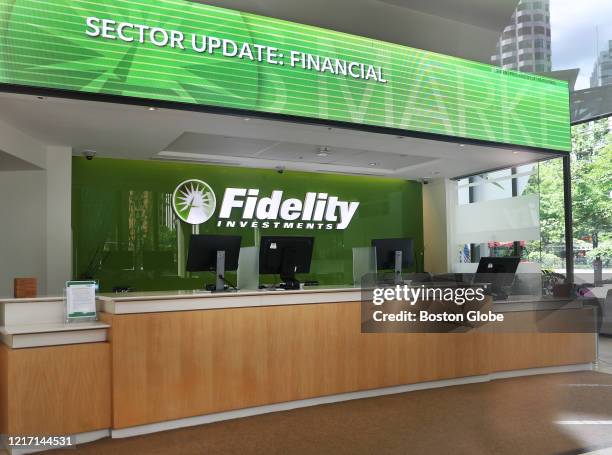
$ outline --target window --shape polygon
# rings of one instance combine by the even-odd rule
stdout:
[[[509,45],[504,45],[502,48],[502,53],[504,53],[511,52],[515,50],[515,45],[513,44],[507,44]]]
[[[454,220],[451,229],[453,244],[449,244],[449,249],[454,252],[453,271],[467,273],[474,272],[481,257],[520,256],[522,260],[512,292],[522,295],[521,288],[530,289],[525,294],[535,292],[550,293],[550,289],[542,288],[541,271],[546,270],[565,274],[565,239],[562,159],[557,158],[542,162],[473,176],[458,181]],[[609,203],[608,194],[588,191],[603,172],[610,172],[612,136],[608,134],[607,118],[596,125],[583,124],[573,128],[573,136],[582,135],[585,156],[575,149],[572,163],[574,178],[574,258],[577,282],[593,279],[592,264],[596,257],[600,257],[603,268],[612,266],[612,236],[609,217],[602,216]],[[511,227],[502,221],[506,215],[516,223]]]
[[[537,21],[540,22],[544,21],[544,15],[542,14],[534,14],[533,17],[533,21]]]
[[[541,245],[541,231],[539,203],[540,193],[537,163],[509,169],[486,173],[457,181],[457,199],[451,237],[455,240],[453,245],[449,245],[456,253],[453,269],[456,272],[469,272],[475,269],[480,258],[489,256],[500,257],[517,255],[532,264],[523,265],[519,273],[532,272],[534,280],[529,280],[529,276],[523,275],[523,285],[533,284],[535,293],[541,292],[537,288],[541,283],[539,272]],[[564,260],[560,257],[555,256],[556,265],[561,265]],[[512,218],[515,222],[511,228],[505,220]]]
[[[538,35],[544,35],[546,32],[546,28],[543,26],[535,26],[533,32]]]
[[[523,27],[518,29],[518,35],[521,36],[528,35],[532,34],[532,27]]]
[[[528,40],[524,40],[520,42],[519,43],[519,49],[531,49],[532,45],[532,41]]]
[[[505,65],[515,64],[516,63],[516,59],[513,55],[513,57],[510,57],[503,59],[502,64]]]
[[[540,38],[534,40],[534,47],[537,49],[543,49],[545,46],[545,40]]]
[[[548,70],[547,66],[544,64],[536,64],[535,71],[538,72],[547,72]]]
[[[531,16],[529,15],[523,15],[519,17],[517,22],[520,23],[530,22],[531,20]]]
[[[544,60],[545,58],[545,54],[542,52],[536,52],[535,55],[535,60]]]
[[[529,61],[533,60],[533,54],[529,53],[525,53],[527,54],[523,54],[519,55],[519,61],[521,62],[525,61]]]

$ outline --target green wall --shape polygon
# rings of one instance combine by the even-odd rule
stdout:
[[[284,197],[303,198],[306,191],[325,192],[339,196],[341,200],[360,201],[361,205],[347,230],[318,231],[273,229],[236,229],[216,227],[217,215],[199,227],[199,234],[243,235],[242,246],[254,246],[257,235],[306,235],[315,237],[315,250],[310,274],[297,278],[318,280],[322,284],[350,284],[352,280],[352,247],[369,246],[372,238],[409,237],[414,238],[415,252],[420,253],[423,249],[422,188],[420,183],[394,179],[285,171],[282,175],[273,170],[251,169],[191,164],[95,158],[92,162],[76,156],[73,160],[73,198],[72,205],[74,278],[94,278],[99,280],[103,291],[108,291],[117,286],[128,286],[138,291],[202,288],[204,282],[213,283],[213,273],[178,275],[178,240],[177,223],[185,239],[185,249],[193,226],[177,221],[171,207],[171,195],[178,184],[187,179],[201,179],[208,183],[217,194],[217,213],[226,187],[260,188],[263,196],[274,190],[284,190]],[[263,276],[262,282],[274,282],[279,277]]]

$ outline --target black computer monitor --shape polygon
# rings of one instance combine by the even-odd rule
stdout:
[[[190,240],[186,270],[190,272],[209,271],[216,271],[216,284],[215,289],[219,291],[223,290],[227,281],[224,275],[226,271],[237,271],[241,242],[241,236],[205,235],[192,235]],[[218,262],[218,252],[224,252],[224,259],[220,265]]]
[[[514,278],[520,261],[520,257],[481,257],[475,276],[472,282],[476,284],[483,283],[490,283],[492,287],[492,292],[495,297],[500,298],[505,298],[506,294],[504,288],[513,284]]]
[[[295,273],[309,273],[312,256],[314,241],[314,237],[287,237],[263,236],[260,243],[259,270],[260,274],[279,274],[284,284],[285,289],[299,289],[299,281],[295,279]]]
[[[413,253],[413,238],[390,238],[388,239],[376,239],[372,240],[371,245],[376,248],[376,265],[378,270],[391,270],[395,269],[396,251],[402,251],[402,256],[401,267],[412,267],[414,262]]]

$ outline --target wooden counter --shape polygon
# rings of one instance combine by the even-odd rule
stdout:
[[[455,378],[482,377],[496,372],[568,365],[584,365],[595,361],[595,334],[521,333],[490,333],[477,331],[451,334],[417,333],[387,333],[365,334],[360,331],[360,303],[349,290],[329,291],[316,295],[325,303],[279,304],[265,305],[265,299],[290,299],[289,295],[262,293],[256,295],[189,296],[193,308],[203,305],[207,308],[175,312],[171,296],[164,297],[165,312],[147,311],[159,305],[160,295],[147,303],[144,295],[133,301],[137,307],[130,311],[130,300],[115,301],[108,309],[121,308],[121,314],[102,313],[102,320],[110,325],[113,395],[113,428],[120,429],[208,414],[326,396]],[[301,295],[293,296],[295,302],[312,299],[304,290]],[[228,306],[213,309],[209,306],[214,297],[217,306],[227,301]],[[352,296],[352,300],[337,301],[338,295]],[[256,305],[248,306],[249,297],[255,298]]]
[[[19,436],[49,435],[71,435],[107,429],[111,426],[110,402],[111,398],[110,355],[110,347],[108,343],[89,343],[60,346],[14,349],[0,343],[0,434]]]

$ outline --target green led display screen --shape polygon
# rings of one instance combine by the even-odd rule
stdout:
[[[569,96],[567,83],[528,74],[502,70],[492,66],[375,40],[182,0],[0,0],[0,83],[149,99],[246,110],[390,128],[562,151],[570,150]]]

